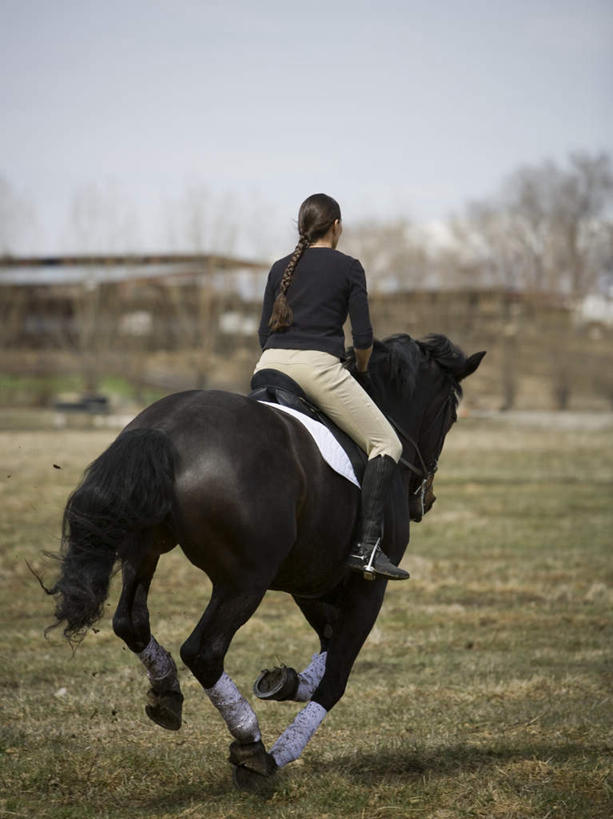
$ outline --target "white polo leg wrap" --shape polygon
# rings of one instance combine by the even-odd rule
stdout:
[[[152,636],[146,648],[137,654],[145,667],[150,681],[154,683],[168,677],[177,677],[177,671],[176,666],[168,651],[158,644],[155,638]]]
[[[220,713],[233,737],[244,744],[261,740],[261,735],[257,718],[253,710],[247,701],[241,694],[234,682],[224,671],[220,678],[213,687],[205,690],[212,703]]]
[[[303,671],[298,674],[299,682],[295,700],[299,702],[308,702],[320,683],[325,671],[327,652],[322,652],[312,656],[311,662]]]
[[[327,710],[317,703],[309,702],[299,713],[293,722],[278,739],[270,751],[279,768],[299,758],[307,744],[327,714]]]

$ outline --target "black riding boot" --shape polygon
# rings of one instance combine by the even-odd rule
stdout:
[[[366,466],[363,479],[360,516],[361,530],[359,540],[346,562],[347,567],[364,573],[365,578],[372,579],[377,575],[396,580],[407,579],[409,574],[393,564],[379,547],[383,521],[384,505],[397,464],[390,456],[382,455],[369,460]]]

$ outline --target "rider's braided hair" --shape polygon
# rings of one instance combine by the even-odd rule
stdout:
[[[318,193],[310,196],[303,202],[299,210],[298,223],[299,241],[282,276],[279,292],[274,302],[269,324],[271,331],[281,331],[290,327],[293,319],[293,312],[287,301],[286,294],[291,283],[294,271],[304,251],[308,246],[324,236],[341,216],[340,208],[338,204],[333,198],[322,193]]]

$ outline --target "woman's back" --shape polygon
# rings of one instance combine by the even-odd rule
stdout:
[[[344,343],[343,324],[350,315],[354,345],[359,348],[368,347],[372,342],[372,330],[369,316],[366,285],[364,271],[359,261],[330,247],[308,247],[302,254],[293,274],[287,298],[293,314],[291,326],[281,331],[271,332],[268,325],[274,301],[279,291],[283,275],[291,256],[279,260],[272,265],[266,289],[260,328],[260,342],[263,348],[312,349],[330,353],[340,358],[344,355]]]

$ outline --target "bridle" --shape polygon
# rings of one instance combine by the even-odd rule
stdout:
[[[422,514],[425,513],[425,499],[427,488],[438,468],[438,459],[447,429],[440,434],[435,450],[437,454],[429,468],[426,463],[418,443],[403,427],[398,421],[379,405],[388,421],[398,434],[403,447],[403,451],[398,463],[419,479],[418,487],[412,492],[412,496],[419,496],[421,502]],[[455,407],[457,404],[457,383],[451,385],[446,397],[437,408],[427,426],[425,432],[428,432],[435,422],[443,408],[447,408],[452,401],[452,395],[456,395]],[[406,457],[407,446],[411,448],[414,453],[413,460]],[[362,384],[365,390],[372,395],[372,386],[368,387]],[[413,461],[417,460],[417,466]]]

